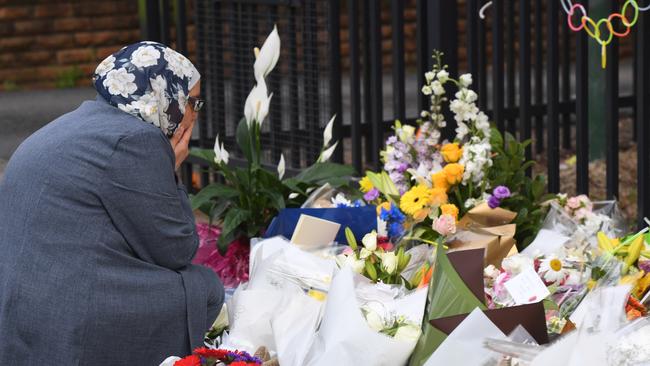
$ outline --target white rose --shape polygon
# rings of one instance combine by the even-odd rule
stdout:
[[[421,334],[421,328],[413,324],[404,324],[398,328],[394,336],[395,339],[405,341],[414,342],[418,340]]]
[[[377,248],[377,234],[374,230],[373,232],[367,234],[363,237],[362,242],[362,243],[366,249],[372,252],[374,252]]]
[[[103,80],[103,85],[107,88],[110,94],[115,95],[120,95],[126,98],[137,90],[137,86],[134,82],[135,78],[135,75],[128,73],[124,67],[119,69],[113,69],[108,72],[104,81]]]
[[[459,80],[462,86],[467,87],[471,85],[473,81],[472,79],[472,75],[470,74],[464,74],[460,76]]]
[[[152,66],[157,64],[160,57],[160,53],[155,47],[151,46],[142,46],[132,53],[131,58],[131,63],[138,67],[145,67]]]
[[[384,322],[381,316],[376,312],[370,309],[366,309],[366,312],[365,317],[368,324],[372,329],[378,332],[382,331],[385,327]]]
[[[382,267],[388,274],[392,274],[396,271],[397,267],[397,257],[394,252],[385,252],[387,253],[383,253],[381,257],[382,261],[381,263]]]
[[[441,83],[445,83],[448,79],[449,77],[449,73],[445,70],[440,70],[437,74],[437,78],[439,79]]]
[[[514,255],[503,259],[502,264],[501,263],[502,268],[512,275],[516,275],[522,272],[528,268],[534,268],[534,264],[532,259],[526,256],[522,255]]]
[[[97,67],[95,71],[96,74],[103,77],[107,72],[111,70],[115,67],[114,63],[116,59],[113,55],[110,55],[100,63]]]

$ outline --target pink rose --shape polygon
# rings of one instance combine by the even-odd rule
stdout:
[[[579,198],[577,197],[572,197],[567,200],[566,206],[567,208],[575,210],[581,207],[581,202]]]
[[[583,207],[589,211],[593,211],[593,204],[589,198],[585,195],[583,194],[576,197],[580,202],[582,207]]]
[[[588,218],[591,213],[588,209],[584,208],[581,208],[576,211],[575,210],[574,217],[578,220],[582,220]]]
[[[448,214],[444,214],[435,219],[433,223],[432,228],[437,232],[443,236],[447,236],[456,232],[456,225],[455,218]]]

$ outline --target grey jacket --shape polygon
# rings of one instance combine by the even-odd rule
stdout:
[[[193,216],[185,189],[176,183],[174,172],[175,157],[169,141],[159,129],[111,106],[99,97],[94,101],[86,101],[77,109],[51,122],[24,141],[7,164],[4,179],[0,183],[0,365],[157,365],[169,355],[183,356],[202,344],[203,334],[216,317],[224,298],[223,285],[210,269],[189,264],[199,246]]]

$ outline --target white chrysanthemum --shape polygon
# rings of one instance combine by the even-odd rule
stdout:
[[[108,89],[109,93],[113,95],[120,95],[126,98],[137,90],[137,86],[134,82],[136,76],[127,72],[126,68],[124,68],[110,70],[106,75],[106,77],[102,84]]]
[[[557,282],[565,278],[567,273],[562,260],[555,256],[551,256],[541,261],[539,270],[543,275],[544,279],[548,282]]]
[[[109,71],[113,69],[115,66],[114,61],[115,63],[116,58],[112,55],[110,55],[100,63],[97,67],[95,71],[96,74],[102,77]]]
[[[131,63],[138,67],[145,67],[152,66],[157,64],[160,57],[160,53],[155,47],[151,46],[142,46],[132,53],[131,58]]]

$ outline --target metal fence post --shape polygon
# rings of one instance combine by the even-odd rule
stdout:
[[[160,8],[158,0],[139,0],[138,5],[141,35],[141,38],[145,40],[160,41]]]

